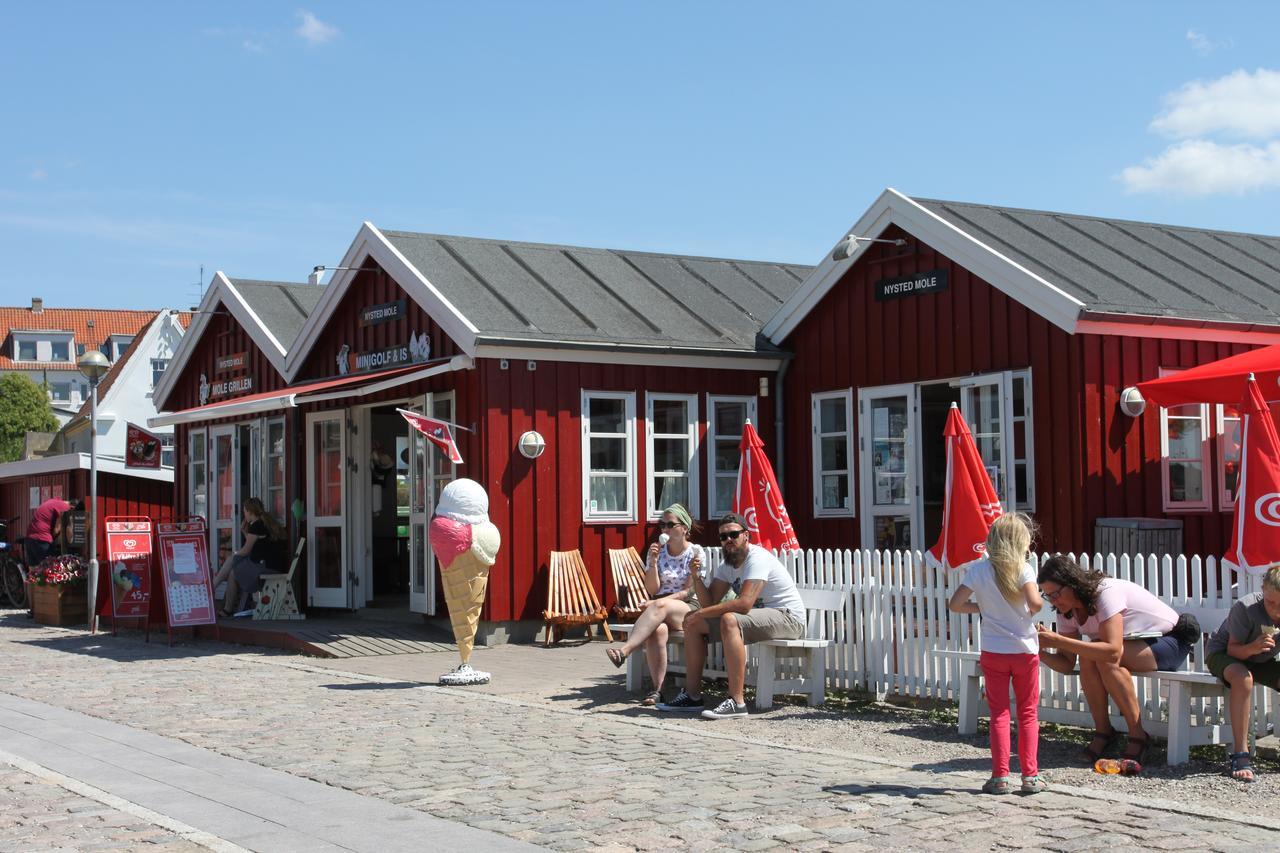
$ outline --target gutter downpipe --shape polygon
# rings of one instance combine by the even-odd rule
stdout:
[[[792,356],[788,355],[782,361],[775,373],[775,439],[778,452],[774,467],[780,490],[785,493],[786,485],[785,474],[784,409],[784,381]]]

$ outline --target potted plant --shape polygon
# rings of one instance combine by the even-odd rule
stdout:
[[[87,622],[87,564],[78,557],[73,555],[49,556],[28,574],[28,584],[31,604],[35,620],[41,624],[56,625],[68,625],[83,624]]]

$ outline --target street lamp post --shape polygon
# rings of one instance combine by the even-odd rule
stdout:
[[[104,354],[97,350],[88,350],[76,360],[79,370],[89,381],[91,390],[90,445],[91,462],[90,473],[90,497],[87,528],[89,556],[88,577],[88,626],[92,633],[96,628],[96,600],[98,584],[98,569],[96,533],[98,517],[97,496],[97,432],[96,415],[98,383],[111,367]]]

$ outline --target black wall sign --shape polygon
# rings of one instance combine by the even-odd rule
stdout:
[[[406,303],[404,299],[365,307],[361,313],[361,323],[365,326],[376,325],[394,320],[405,316]]]
[[[949,282],[947,269],[938,269],[912,275],[880,280],[874,284],[876,301],[883,301],[917,295],[947,291]]]

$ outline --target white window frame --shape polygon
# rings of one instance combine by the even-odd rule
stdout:
[[[287,450],[289,445],[287,427],[284,417],[274,417],[264,419],[261,436],[263,458],[261,475],[260,492],[266,499],[263,503],[269,512],[276,513],[271,493],[279,491],[285,498],[281,503],[283,512],[287,513],[289,509],[287,504],[288,476]],[[282,482],[277,486],[273,486],[271,482],[272,462],[277,456],[284,459]],[[285,443],[280,453],[273,453],[270,439],[272,427],[279,425]],[[285,523],[283,516],[277,516],[278,521]]]
[[[49,384],[49,392],[51,400],[62,402],[70,402],[72,398],[72,394],[75,383],[70,381],[62,380],[60,381],[51,381]],[[61,388],[65,390],[64,396],[60,397],[54,392],[56,388]]]
[[[151,367],[152,379],[150,387],[153,389],[158,381],[167,369],[171,360],[167,358],[162,359],[152,358],[150,361]],[[157,372],[157,364],[163,364],[163,366]]]
[[[1175,501],[1171,499],[1169,444],[1169,413],[1166,407],[1159,407],[1162,503],[1164,512],[1203,512],[1211,510],[1214,491],[1214,483],[1210,478],[1213,473],[1209,451],[1210,435],[1210,404],[1187,404],[1176,408],[1198,408],[1201,431],[1201,443],[1200,460],[1202,464],[1202,498],[1197,501]],[[1180,372],[1180,370],[1160,368],[1159,376],[1169,375]]]
[[[1236,416],[1227,416],[1225,412],[1226,406],[1219,404],[1215,406],[1215,439],[1217,454],[1215,463],[1216,483],[1219,511],[1233,511],[1235,507],[1235,497],[1227,491],[1226,463],[1227,433],[1226,425],[1229,420],[1242,421],[1238,408]]]
[[[190,431],[187,436],[188,451],[187,456],[187,486],[188,490],[187,499],[187,509],[189,515],[194,514],[194,485],[195,481],[194,472],[195,467],[199,465],[204,468],[205,522],[209,525],[209,448],[206,430],[201,429]],[[196,444],[198,440],[203,448],[200,461],[196,461],[195,454],[190,451]]]
[[[696,519],[700,502],[700,487],[698,467],[698,435],[699,429],[698,394],[651,393],[646,393],[646,507],[648,520],[653,521],[660,519],[664,508],[656,505],[658,497],[657,476],[684,475],[688,481],[688,510]],[[654,449],[655,439],[686,439],[688,443],[688,454],[685,471],[656,471],[654,465]],[[684,402],[687,412],[685,433],[667,433],[657,434],[654,427],[654,402]]]
[[[853,435],[853,391],[851,387],[841,390],[813,393],[811,397],[813,513],[815,517],[829,518],[834,517],[853,518],[856,514],[856,500]],[[838,508],[822,507],[823,476],[844,473],[847,478],[846,506]],[[845,435],[847,468],[826,470],[822,466],[822,440]],[[844,431],[823,432],[821,428],[821,406],[827,400],[843,400],[845,407],[845,427]]]
[[[714,395],[708,394],[706,404],[707,425],[706,456],[709,485],[706,509],[706,518],[716,518],[720,512],[716,509],[718,482],[715,467],[715,450],[718,439],[725,439],[729,436],[718,435],[715,430],[715,407],[717,403],[725,402],[732,403],[741,403],[746,405],[746,419],[751,420],[753,424],[757,423],[757,397],[745,395]],[[741,433],[733,437],[736,443],[741,441]],[[732,498],[729,502],[730,509],[732,506]]]
[[[637,509],[636,492],[636,420],[635,416],[636,392],[612,392],[583,390],[581,396],[582,515],[584,523],[599,522],[636,522]],[[626,473],[602,472],[605,476],[626,478],[625,492],[627,507],[623,510],[608,511],[591,509],[590,484],[592,473],[590,466],[590,441],[593,437],[616,438],[621,434],[625,440],[624,457]],[[605,433],[595,434],[590,431],[590,404],[591,400],[621,400],[624,404],[624,433]]]
[[[1010,426],[1009,458],[1010,462],[1009,478],[1010,490],[1010,499],[1014,504],[1016,510],[1033,514],[1036,506],[1035,454],[1033,404],[1033,390],[1031,369],[1007,371],[1006,389],[1010,410],[1008,414]],[[1027,490],[1026,501],[1020,504],[1016,500],[1016,470],[1019,463],[1025,465]],[[1023,408],[1020,413],[1013,411],[1013,381],[1020,378],[1024,385]],[[1017,456],[1016,439],[1016,426],[1022,422],[1024,431],[1024,457]]]
[[[39,360],[39,341],[33,337],[14,335],[13,344],[13,360],[16,362],[31,362]],[[29,344],[34,347],[34,358],[23,358],[21,355],[21,345],[25,343]]]

